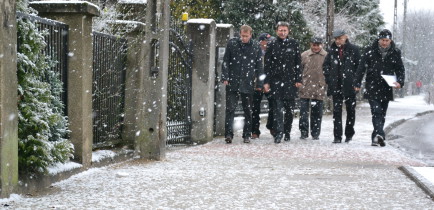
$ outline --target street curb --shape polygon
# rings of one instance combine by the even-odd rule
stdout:
[[[434,113],[434,110],[429,110],[427,111],[415,114],[415,116],[407,119],[403,119],[396,121],[392,123],[385,127],[384,131],[386,135],[395,128],[402,124],[408,120],[413,118],[416,117],[422,116],[428,114]]]
[[[421,175],[411,167],[409,166],[402,166],[398,168],[403,171],[405,175],[415,182],[418,186],[424,190],[431,199],[434,200],[434,185],[424,177]]]
[[[433,200],[434,200],[434,185],[424,177],[421,175],[410,166],[400,166],[399,169],[408,177],[412,180]],[[434,110],[424,111],[426,112],[417,113],[414,117],[407,119],[402,119],[394,122],[387,126],[384,130],[386,134],[386,135],[390,132],[395,128],[404,123],[408,120],[410,119],[428,114],[434,113]]]

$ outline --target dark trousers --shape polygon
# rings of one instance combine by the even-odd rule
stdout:
[[[369,100],[372,118],[372,122],[374,129],[372,133],[371,138],[372,140],[378,135],[382,136],[384,140],[385,139],[385,135],[384,128],[386,114],[388,107],[389,101],[387,100],[382,101],[376,100]]]
[[[261,134],[260,129],[260,119],[261,107],[261,103],[264,93],[261,91],[255,91],[253,95],[253,99],[252,118],[252,133],[255,134],[259,135]],[[269,111],[268,112],[267,125],[265,126],[269,129],[272,129],[272,121],[273,119],[272,114],[273,116],[272,101],[267,93],[265,94],[267,98]]]
[[[273,99],[273,109],[274,107],[273,114],[274,119],[273,122],[273,129],[275,130],[276,134],[277,135],[281,135],[285,134],[289,137],[291,131],[293,119],[293,115],[295,103],[295,99]]]
[[[311,136],[314,137],[319,137],[321,129],[322,116],[323,112],[323,101],[321,100],[310,99],[300,98],[300,114],[299,127],[301,134],[301,136],[306,137],[308,137],[309,129],[309,108],[310,110],[310,122]]]
[[[235,115],[235,111],[238,104],[238,97],[241,96],[242,105],[244,113],[244,119],[243,138],[252,136],[251,135],[252,119],[252,102],[253,94],[249,94],[241,93],[234,91],[226,91],[226,104],[225,127],[225,137],[233,137],[233,123]]]
[[[344,96],[340,93],[341,94],[337,94],[333,95],[333,110],[334,132],[334,138],[337,139],[342,139],[343,130],[342,127],[342,106],[344,101],[345,103],[347,115],[345,129],[345,134],[346,138],[352,138],[352,137],[355,133],[354,128],[355,118],[355,114],[356,100],[355,95],[353,96]]]
[[[266,95],[268,102],[268,116],[266,126],[267,129],[272,130],[273,130],[274,116],[274,108],[273,103],[274,103],[273,99],[272,99],[270,94],[266,94]]]

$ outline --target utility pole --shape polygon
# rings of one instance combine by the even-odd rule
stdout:
[[[395,0],[394,5],[394,12],[393,27],[393,35],[394,33],[396,38],[397,28],[397,0]]]
[[[408,0],[404,0],[404,8],[403,21],[402,34],[403,32],[402,41],[402,57],[404,57],[406,49],[404,48],[406,48],[405,43],[406,45],[406,36],[407,28],[406,30],[407,24],[407,4]]]
[[[327,0],[327,23],[326,40],[326,46],[328,49],[332,42],[332,36],[334,25],[334,0]]]

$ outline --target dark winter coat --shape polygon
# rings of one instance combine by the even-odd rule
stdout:
[[[271,96],[277,99],[293,99],[297,97],[298,90],[295,86],[295,83],[301,83],[301,53],[299,48],[299,44],[296,40],[289,38],[283,40],[280,38],[278,38],[268,43],[267,50],[265,56],[265,63],[264,70],[266,77],[264,83],[269,84],[270,86]]]
[[[382,57],[380,53],[378,39],[373,42],[373,44],[369,47],[368,47],[362,55],[361,61],[358,69],[356,77],[354,81],[354,86],[360,88],[362,80],[366,73],[366,80],[364,96],[365,99],[384,100],[393,100],[393,89],[386,82],[381,75],[396,75],[398,83],[403,87],[405,78],[405,69],[402,60],[401,56],[401,52],[395,45],[393,41],[391,42],[391,46],[386,55],[384,59]]]
[[[255,79],[263,74],[262,53],[258,43],[251,40],[247,43],[243,43],[239,38],[234,38],[228,41],[226,50],[224,55],[222,69],[222,81],[228,81],[229,83],[226,87],[226,91],[238,91],[242,93],[254,93],[254,85],[256,84],[256,88],[262,88],[263,82],[259,80],[255,83]]]
[[[348,40],[344,46],[343,51],[343,58],[341,61],[339,58],[339,48],[335,42],[332,44],[325,59],[323,66],[323,70],[325,78],[328,88],[327,95],[333,95],[341,91],[344,96],[352,96],[356,94],[353,86],[353,82],[357,69],[359,65],[360,55],[360,51],[358,46],[351,44]],[[341,84],[339,86],[338,80],[341,80]]]

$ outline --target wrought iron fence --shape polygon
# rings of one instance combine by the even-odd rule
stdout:
[[[171,22],[170,39],[169,68],[168,75],[168,92],[167,125],[167,144],[191,144],[191,94],[192,82],[191,78],[192,64],[192,55],[184,33],[184,26],[181,22]]]
[[[125,91],[125,70],[127,43],[125,39],[119,38],[111,35],[95,32],[93,32],[93,84],[92,91],[93,113],[93,143],[94,148],[114,145],[122,142],[121,134],[123,126]]]
[[[68,45],[68,32],[69,26],[61,22],[43,18],[37,16],[25,14],[17,11],[17,18],[22,18],[27,19],[33,22],[37,25],[39,31],[44,32],[44,39],[47,44],[43,53],[51,58],[55,63],[51,70],[59,73],[59,77],[63,84],[63,92],[60,97],[64,104],[64,114],[67,115],[67,90],[67,67]]]

